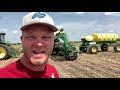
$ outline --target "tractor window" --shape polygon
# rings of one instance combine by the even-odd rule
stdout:
[[[4,35],[0,35],[0,41],[5,42]]]
[[[60,42],[64,42],[60,37],[59,40]]]

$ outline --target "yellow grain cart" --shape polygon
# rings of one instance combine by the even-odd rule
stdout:
[[[82,52],[87,52],[91,54],[96,54],[98,51],[98,47],[100,47],[102,51],[107,51],[109,46],[113,46],[114,51],[116,52],[120,52],[120,43],[118,43],[119,38],[117,34],[115,33],[94,33],[94,34],[87,36],[85,36],[81,38],[82,42],[82,45],[80,45],[79,50]]]

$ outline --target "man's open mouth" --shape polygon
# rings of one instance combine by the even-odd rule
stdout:
[[[41,54],[45,53],[45,51],[35,50],[33,50],[33,53],[36,54]]]

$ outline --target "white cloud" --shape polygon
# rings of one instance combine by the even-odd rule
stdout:
[[[105,12],[104,14],[106,15],[115,16],[120,16],[120,12]]]
[[[9,30],[3,29],[2,30],[3,32],[7,32]]]
[[[104,12],[87,12],[85,13],[96,14],[100,14]]]
[[[68,33],[71,34],[73,33]]]
[[[64,27],[60,25],[55,27],[59,28],[57,29],[59,30]]]
[[[76,12],[75,14],[81,15],[86,13],[87,15],[87,13],[92,14],[103,14],[109,16],[120,16],[120,12]]]
[[[84,13],[88,14],[86,13],[91,14],[100,14],[105,12],[76,12],[76,14],[86,14]]]
[[[114,30],[110,30],[107,32],[114,32]]]
[[[103,29],[101,28],[96,28],[96,31],[103,31]]]
[[[74,13],[80,15],[86,13],[84,12],[76,12]]]
[[[12,31],[13,34],[17,34],[19,32],[17,31]]]
[[[2,28],[0,28],[0,32],[7,32],[9,30]]]

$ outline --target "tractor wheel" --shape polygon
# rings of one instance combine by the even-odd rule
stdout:
[[[102,52],[103,51],[107,51],[108,49],[108,45],[106,44],[102,44],[101,47]]]
[[[0,44],[0,60],[4,60],[9,58],[11,55],[11,51],[9,46],[2,44]]]
[[[96,44],[92,44],[88,46],[88,48],[87,52],[91,54],[96,54],[98,52],[98,48]]]
[[[66,54],[65,57],[65,59],[71,61],[72,61],[77,59],[77,53],[75,53],[70,55]]]
[[[59,48],[53,48],[53,53],[52,51],[53,55],[58,55],[60,50]]]
[[[12,57],[12,52],[13,54],[14,50],[12,47],[8,46],[9,50],[8,50],[10,53],[10,55],[8,55],[7,59]]]
[[[83,52],[87,52],[87,47],[85,47],[86,45],[81,45],[79,48],[79,50]],[[84,47],[83,47],[83,46],[84,46]]]
[[[76,60],[77,59],[77,55],[72,55],[74,56],[70,56],[70,60]]]
[[[120,44],[116,44],[115,46],[114,44],[114,51],[116,52],[120,52]]]

